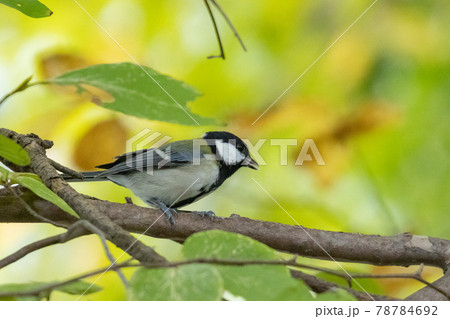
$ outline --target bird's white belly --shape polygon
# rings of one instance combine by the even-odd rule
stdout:
[[[204,162],[200,165],[188,165],[158,170],[154,169],[153,174],[142,172],[136,172],[126,176],[116,175],[108,176],[109,179],[133,191],[133,193],[147,203],[153,199],[157,199],[168,206],[174,205],[173,204],[196,196],[200,193],[202,189],[209,189],[217,179],[219,174],[219,169],[215,163],[210,161]]]

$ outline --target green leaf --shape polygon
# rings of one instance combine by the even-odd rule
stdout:
[[[47,285],[51,284],[52,283],[32,282],[30,283],[16,283],[6,284],[0,285],[0,293],[8,293],[23,292],[38,289]]]
[[[193,264],[174,268],[163,268],[153,269],[139,268],[133,275],[130,281],[130,294],[129,299],[134,300],[185,301],[209,301],[220,300],[223,293],[223,282],[219,273],[213,266],[201,264]]]
[[[320,301],[356,301],[357,299],[352,295],[350,293],[343,289],[337,289],[333,291],[328,291],[317,295],[317,297],[313,300]]]
[[[313,300],[311,293],[304,283],[291,277],[286,266],[268,265],[249,265],[247,266],[215,266],[221,274],[224,281],[224,285],[226,290],[236,297],[240,297],[246,300]],[[278,260],[279,257],[276,251],[261,243],[248,237],[242,235],[216,230],[195,233],[187,239],[183,247],[183,253],[189,259],[205,258],[209,259],[246,260]]]
[[[53,13],[50,9],[40,2],[36,0],[0,0],[0,3],[15,9],[30,17],[35,18],[49,17]]]
[[[12,140],[0,134],[0,156],[13,163],[21,166],[25,166],[30,164],[30,159],[27,152],[18,144]]]
[[[89,283],[80,280],[75,282],[71,283],[55,288],[51,290],[44,290],[39,293],[38,296],[31,295],[29,296],[14,296],[15,293],[21,292],[25,292],[42,289],[50,285],[55,284],[55,282],[40,282],[22,283],[18,283],[6,284],[0,285],[0,293],[11,293],[11,297],[1,297],[0,301],[1,300],[39,300],[49,295],[52,290],[57,290],[69,294],[73,295],[90,294],[100,291],[102,288],[96,285],[92,285]]]
[[[55,290],[66,293],[72,295],[86,295],[98,292],[98,291],[102,290],[102,288],[96,285],[83,281],[79,280],[79,281],[74,282],[58,287],[53,290]]]
[[[0,183],[2,183],[9,182],[10,178],[14,173],[14,172],[8,170],[2,166],[2,163],[0,163]]]
[[[39,179],[37,175],[29,173],[15,173],[11,175],[11,182],[19,184],[29,189],[38,196],[42,198],[51,202],[63,210],[74,216],[78,217],[75,211],[63,200],[57,195],[44,185]]]
[[[161,74],[151,68],[130,63],[120,63],[118,64],[106,64],[96,65],[66,73],[46,82],[61,85],[76,85],[80,91],[86,90],[81,85],[90,85],[105,91],[114,98],[114,102],[100,102],[103,107],[141,118],[188,125],[203,124],[215,124],[214,120],[191,113],[186,104],[201,95],[196,89],[182,82]]]

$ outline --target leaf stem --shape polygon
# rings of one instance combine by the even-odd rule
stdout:
[[[28,88],[37,84],[40,84],[40,82],[30,83],[32,84],[28,83],[32,80],[33,75],[28,76],[23,82],[12,91],[6,94],[0,101],[0,107],[3,102],[4,102],[11,96],[17,93],[25,90]]]

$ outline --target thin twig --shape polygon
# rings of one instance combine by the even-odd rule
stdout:
[[[113,266],[115,264],[117,260],[116,259],[112,254],[108,246],[106,238],[103,232],[99,229],[86,220],[80,220],[80,221],[75,224],[77,224],[83,227],[87,230],[98,235],[107,257]],[[126,288],[128,288],[128,282],[125,276],[121,270],[120,268],[115,270],[115,271]]]
[[[362,278],[385,279],[413,279],[422,283],[426,285],[440,293],[446,297],[450,300],[450,294],[449,294],[432,283],[424,279],[423,280],[422,274],[424,267],[422,263],[419,268],[416,272],[407,274],[380,274],[376,275],[362,274],[356,274],[351,276],[354,278]]]
[[[226,21],[229,26],[240,43],[244,51],[248,51],[247,50],[244,44],[237,31],[233,25],[231,21],[227,15],[218,3],[214,0],[209,0],[218,10]]]
[[[218,40],[218,42],[220,50],[220,55],[212,55],[207,57],[208,59],[217,58],[221,58],[225,60],[225,56],[221,39],[217,24],[214,17],[213,13],[208,2],[208,0],[204,0],[204,2],[207,8],[209,15],[211,18],[214,28],[217,40]]]
[[[65,232],[61,234],[53,236],[34,242],[23,247],[14,253],[0,260],[0,269],[1,269],[17,261],[31,253],[40,249],[57,244],[64,243],[76,238],[86,235],[89,232],[81,232],[77,227],[73,227],[77,224],[74,224]]]
[[[29,254],[40,249],[53,245],[67,242],[73,239],[92,233],[98,235],[107,257],[113,265],[116,261],[107,244],[107,241],[103,232],[86,220],[79,220],[68,228],[67,232],[40,240],[32,243],[23,247],[14,253],[0,260],[0,269],[1,269],[19,260]],[[128,281],[121,270],[117,268],[116,272],[126,288],[128,286]]]
[[[167,263],[150,263],[132,264],[128,262],[117,264],[80,275],[66,281],[64,281],[28,291],[23,291],[15,293],[0,293],[0,297],[5,296],[22,296],[35,295],[42,291],[51,290],[69,283],[109,271],[127,267],[140,267],[142,266],[149,269],[164,268],[173,268],[193,264],[213,264],[229,266],[267,265],[271,265],[290,266],[294,267],[318,270],[324,272],[344,278],[347,277],[347,274],[338,272],[325,268],[311,266],[295,262],[291,260],[239,260],[211,259],[200,258],[190,260]],[[414,279],[418,280],[417,272],[410,274],[389,274],[383,275],[361,274],[352,274],[352,278],[395,278]],[[435,285],[430,285],[427,281],[420,279],[419,281],[429,286],[443,295],[450,300],[450,294],[437,287],[432,287]]]
[[[50,164],[57,170],[61,172],[69,175],[76,178],[80,179],[84,179],[84,177],[81,173],[71,169],[49,158],[48,159]]]
[[[297,269],[290,269],[291,276],[296,279],[301,280],[310,287],[312,291],[320,294],[328,291],[332,291],[337,289],[341,289],[345,290],[354,296],[357,300],[364,301],[370,301],[374,300],[379,301],[392,301],[396,300],[399,301],[400,299],[395,298],[387,296],[372,294],[372,293],[368,295],[367,293],[347,287],[339,285],[333,282],[330,282],[312,275],[308,274]]]
[[[0,293],[0,297],[11,296],[32,296],[39,295],[43,291],[51,291],[59,287],[78,281],[85,278],[100,274],[108,270],[111,271],[122,268],[127,267],[131,267],[135,265],[127,263],[120,263],[108,268],[103,268],[77,276],[67,280],[60,282],[49,284],[36,289],[32,289],[27,291],[11,292],[6,292]]]

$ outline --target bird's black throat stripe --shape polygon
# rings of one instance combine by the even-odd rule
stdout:
[[[241,166],[240,164],[234,165],[226,165],[217,152],[217,147],[215,143],[208,143],[208,147],[209,146],[217,161],[219,168],[219,174],[218,179],[212,188],[215,189],[222,185],[224,181],[235,173]],[[210,192],[211,190],[207,191]]]

